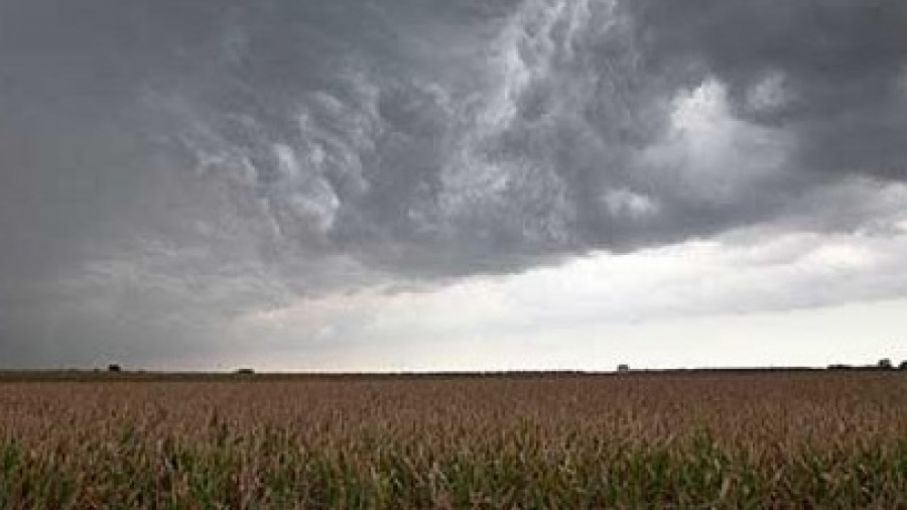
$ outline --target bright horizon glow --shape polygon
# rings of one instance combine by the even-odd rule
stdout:
[[[633,369],[800,367],[822,368],[832,364],[873,365],[883,358],[890,358],[895,364],[907,359],[907,343],[904,339],[903,318],[907,312],[907,298],[797,310],[669,319],[642,323],[604,326],[577,331],[566,329],[562,332],[521,336],[476,337],[450,341],[412,343],[383,339],[372,343],[342,342],[321,351],[304,352],[300,349],[287,349],[270,357],[250,352],[246,355],[132,367],[126,369],[197,370],[231,370],[241,367],[251,367],[258,371],[343,373],[348,372],[390,373],[395,372],[524,371],[541,370],[614,371],[619,363],[627,363]]]

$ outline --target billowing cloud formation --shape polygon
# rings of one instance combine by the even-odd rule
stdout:
[[[491,278],[472,277],[432,291],[387,293],[368,291],[297,301],[281,308],[238,315],[233,332],[241,337],[254,333],[269,338],[273,349],[286,351],[288,357],[261,360],[271,367],[305,366],[338,369],[347,365],[390,368],[438,367],[451,368],[610,368],[624,360],[669,367],[722,363],[741,365],[875,361],[880,356],[907,356],[900,326],[907,288],[907,215],[903,209],[907,186],[894,184],[880,191],[864,182],[854,182],[823,193],[847,193],[880,199],[869,206],[874,220],[854,231],[823,234],[788,223],[783,229],[760,227],[730,231],[709,240],[694,240],[622,254],[600,252],[553,267],[536,268],[518,274]],[[312,332],[305,352],[292,349],[299,331]]]
[[[164,360],[172,351],[212,349],[230,317],[290,306],[302,299],[370,287],[435,287],[463,277],[514,273],[599,251],[628,253],[751,228],[842,236],[871,227],[885,233],[903,206],[889,198],[907,175],[907,45],[907,7],[895,0],[870,2],[700,1],[692,5],[650,1],[584,0],[417,1],[233,2],[12,0],[0,5],[0,158],[5,185],[0,190],[0,348],[20,360],[94,360],[75,351]]]
[[[742,1],[721,2],[696,2],[696,6],[665,5],[662,1],[627,2],[634,18],[648,28],[647,46],[657,59],[669,61],[686,60],[714,76],[726,86],[735,116],[751,122],[779,127],[795,136],[795,163],[792,171],[842,174],[861,172],[901,179],[905,178],[904,155],[901,141],[907,125],[903,112],[906,99],[901,84],[907,47],[900,36],[906,26],[907,6],[897,2],[794,2],[772,1],[755,4]]]

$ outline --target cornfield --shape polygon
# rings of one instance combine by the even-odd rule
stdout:
[[[628,374],[621,375],[301,376],[141,377],[124,375],[29,381],[11,376],[0,382],[0,509],[133,508],[907,508],[907,374],[890,371]]]

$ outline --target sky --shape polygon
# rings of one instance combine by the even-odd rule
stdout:
[[[641,368],[852,364],[907,358],[907,3],[897,0],[688,0],[134,0],[0,0],[0,368],[98,367],[115,362],[130,368],[222,371],[245,365],[264,370],[362,371],[552,369],[611,370],[620,362]]]

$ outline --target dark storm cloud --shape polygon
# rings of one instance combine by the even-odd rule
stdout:
[[[292,297],[378,284],[422,284],[464,275],[505,273],[601,248],[628,251],[800,213],[797,204],[810,190],[855,178],[903,180],[907,126],[907,9],[902,2],[582,1],[529,0],[473,1],[218,1],[8,0],[0,4],[0,236],[0,349],[18,359],[76,359],[69,354],[114,346],[150,359],[179,348],[156,337],[215,344],[212,324],[240,311],[279,305]],[[809,204],[824,229],[854,223],[835,216],[840,204]],[[146,331],[131,351],[115,338],[137,330]],[[59,341],[67,327],[71,344]]]
[[[311,251],[352,254],[367,265],[422,276],[507,271],[598,246],[622,250],[677,240],[768,218],[780,205],[812,187],[848,175],[903,176],[904,90],[903,8],[895,4],[703,4],[691,9],[641,3],[592,2],[526,2],[487,7],[493,15],[458,3],[435,15],[416,5],[354,7],[357,17],[340,5],[295,13],[282,4],[219,35],[228,58],[191,81],[193,86],[164,90],[184,101],[199,130],[185,133],[191,152],[210,162],[209,172],[251,172],[256,192],[278,229],[278,242],[289,259]],[[668,137],[675,98],[713,79],[725,87],[730,116],[753,129],[739,134],[745,149],[716,155],[726,164],[745,168],[747,159],[768,160],[784,154],[772,175],[742,178],[728,184],[735,192],[719,203],[683,192],[639,154]]]
[[[903,36],[907,27],[907,3],[886,1],[814,1],[718,2],[703,0],[680,4],[658,1],[626,2],[622,3],[643,32],[644,51],[654,63],[686,61],[717,77],[727,86],[735,114],[749,121],[784,128],[797,136],[797,160],[790,172],[810,170],[840,174],[858,172],[899,179],[906,178],[904,141],[907,130],[907,95],[904,88],[907,42]],[[767,108],[759,108],[751,101],[761,82],[775,76],[789,101]]]

